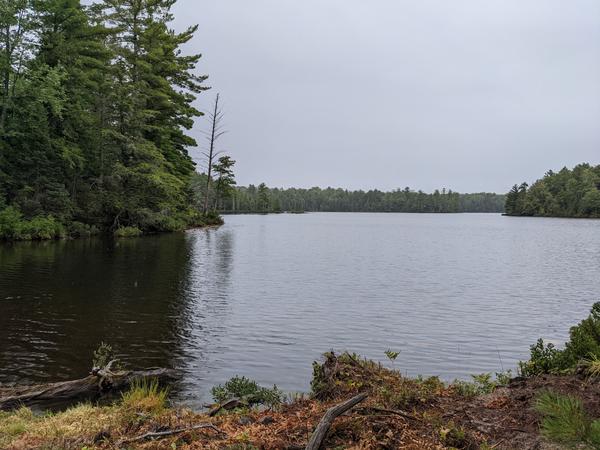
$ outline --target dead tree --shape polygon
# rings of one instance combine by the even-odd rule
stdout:
[[[207,138],[209,145],[208,151],[202,154],[207,158],[207,179],[203,210],[203,214],[206,215],[208,211],[210,192],[210,187],[212,179],[212,170],[213,162],[215,159],[221,152],[216,151],[216,143],[218,140],[225,132],[222,127],[223,112],[219,108],[219,94],[217,94],[214,105],[214,110],[208,113],[208,116],[211,122],[211,130]]]

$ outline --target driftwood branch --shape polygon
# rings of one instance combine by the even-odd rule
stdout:
[[[369,395],[366,393],[362,393],[348,400],[329,409],[325,414],[317,426],[310,439],[306,447],[306,450],[318,450],[321,446],[328,432],[330,427],[335,419],[366,399]]]
[[[211,418],[212,417],[219,413],[223,409],[227,410],[231,410],[239,407],[243,405],[243,403],[240,399],[234,398],[216,406],[212,409],[211,409],[208,414]]]
[[[217,433],[221,435],[226,436],[227,435],[220,430],[214,425],[209,423],[205,423],[179,429],[170,430],[159,432],[149,432],[139,436],[130,439],[120,440],[119,445],[147,440],[152,440],[164,438],[170,436],[187,432],[194,431],[202,429],[211,429]]]
[[[110,372],[110,363],[107,368],[101,369],[82,379],[31,386],[20,386],[9,388],[0,388],[0,410],[10,410],[24,406],[42,409],[50,409],[63,406],[77,401],[90,400],[96,400],[106,395],[124,390],[130,387],[133,382],[148,379],[157,379],[160,383],[172,380],[176,377],[172,370],[160,368],[147,369],[138,371],[124,371]]]

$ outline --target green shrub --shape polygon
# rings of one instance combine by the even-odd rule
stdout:
[[[571,367],[575,367],[579,361],[585,358],[593,356],[600,356],[600,302],[593,304],[590,315],[578,325],[571,328],[570,333],[570,340],[565,344],[564,357],[564,365]]]
[[[0,214],[0,239],[11,240],[44,240],[61,238],[66,236],[66,232],[64,227],[61,223],[51,216],[45,217],[41,216],[35,217],[29,220],[24,219],[21,213],[15,207],[6,207]]]
[[[62,238],[66,236],[66,232],[64,226],[52,217],[36,217],[30,220],[22,222],[20,233],[20,238],[23,240],[46,240]]]
[[[531,346],[531,355],[529,361],[519,363],[520,373],[524,376],[530,376],[545,373],[565,373],[574,370],[580,361],[596,357],[600,357],[600,302],[593,305],[590,315],[576,326],[572,327],[570,331],[570,339],[565,345],[565,350],[556,349],[553,344],[549,344],[545,345],[542,339],[539,339],[537,343]]]
[[[500,384],[499,382],[493,380],[491,373],[483,373],[476,375],[471,375],[472,381],[470,382],[462,380],[455,380],[451,386],[461,395],[468,397],[489,394],[493,392]]]
[[[207,213],[200,216],[200,224],[205,226],[218,225],[222,225],[224,222],[222,217],[215,211],[208,211]]]
[[[545,373],[555,373],[564,369],[564,359],[561,350],[556,349],[552,343],[545,345],[543,339],[539,339],[536,344],[532,345],[530,348],[530,358],[527,362],[519,361],[519,371],[522,376],[532,376]]]
[[[496,372],[496,385],[499,386],[507,386],[513,377],[511,369],[501,372]]]
[[[22,216],[20,212],[15,208],[10,206],[0,211],[0,239],[4,239],[8,240],[15,239],[16,234],[17,235],[21,225],[22,220]]]
[[[67,227],[69,236],[76,238],[88,237],[99,234],[100,230],[95,226],[76,221],[68,223]]]
[[[114,231],[114,236],[118,238],[126,238],[137,237],[142,235],[142,231],[137,227],[129,226],[131,227],[121,227]]]
[[[284,394],[275,386],[271,389],[266,388],[259,386],[256,382],[245,377],[239,377],[237,376],[232,378],[223,385],[219,385],[212,388],[211,392],[215,401],[221,403],[233,398],[238,398],[249,405],[262,404],[272,407],[281,404],[284,398]]]
[[[172,217],[166,216],[162,216],[157,223],[157,231],[164,231],[171,232],[184,230],[186,227],[185,221]]]

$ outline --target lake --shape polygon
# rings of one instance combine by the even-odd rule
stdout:
[[[328,350],[350,350],[390,365],[383,353],[389,349],[401,352],[393,366],[410,375],[438,375],[446,380],[466,377],[470,374],[515,369],[518,360],[528,357],[529,347],[539,336],[559,344],[567,338],[569,327],[586,317],[593,303],[600,300],[600,221],[584,220],[503,217],[495,214],[386,214],[318,213],[301,215],[227,216],[224,227],[114,241],[99,239],[0,245],[0,382],[36,382],[77,378],[89,373],[92,352],[103,341],[111,344],[127,364],[135,367],[158,366],[177,368],[182,378],[175,390],[176,399],[197,407],[210,399],[209,388],[237,374],[290,391],[308,391],[312,371],[311,362]]]

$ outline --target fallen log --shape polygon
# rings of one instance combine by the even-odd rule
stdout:
[[[306,450],[319,450],[334,420],[339,416],[363,401],[368,397],[368,393],[362,393],[350,399],[327,410],[327,411],[317,426],[310,439],[305,449]]]
[[[127,389],[135,382],[146,380],[156,380],[162,384],[175,379],[175,374],[173,370],[161,368],[152,368],[134,371],[118,371],[112,372],[108,366],[107,369],[93,370],[91,374],[84,378],[75,380],[28,386],[19,386],[8,388],[0,388],[0,410],[12,410],[24,406],[39,410],[57,409],[69,404],[84,401],[95,401]]]

